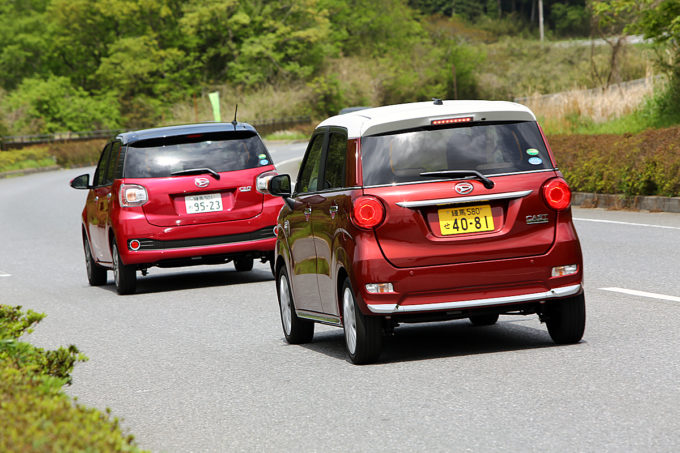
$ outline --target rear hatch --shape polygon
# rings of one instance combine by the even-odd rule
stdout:
[[[387,260],[397,267],[413,267],[475,262],[541,255],[549,250],[555,239],[556,213],[547,206],[542,195],[542,185],[557,175],[536,122],[523,121],[476,124],[454,127],[430,127],[363,138],[361,147],[364,193],[378,197],[384,202],[386,211],[385,221],[375,230],[377,240]]]
[[[255,190],[255,180],[259,174],[274,169],[270,156],[258,135],[251,131],[236,131],[227,133],[196,134],[148,140],[131,144],[126,150],[124,176],[125,182],[139,184],[147,188],[148,202],[143,205],[144,214],[149,224],[164,227],[242,220],[258,216],[263,210],[263,195]]]

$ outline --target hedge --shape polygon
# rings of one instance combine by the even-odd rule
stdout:
[[[33,326],[46,316],[32,311],[22,312],[20,306],[12,307],[0,304],[0,451],[33,452],[68,452],[85,451],[108,452],[135,452],[140,451],[134,442],[133,436],[124,434],[117,418],[112,418],[109,411],[103,412],[77,404],[63,392],[63,387],[71,382],[70,374],[75,364],[86,359],[75,346],[61,347],[56,350],[46,350],[18,340],[22,335],[32,332]]]

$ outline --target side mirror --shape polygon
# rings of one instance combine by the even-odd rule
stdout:
[[[91,187],[89,184],[89,174],[84,174],[76,177],[72,180],[70,181],[70,185],[72,188],[79,189],[90,189]]]
[[[286,198],[291,197],[291,180],[289,174],[284,174],[282,175],[277,175],[271,178],[268,183],[268,190],[271,195],[280,196]]]

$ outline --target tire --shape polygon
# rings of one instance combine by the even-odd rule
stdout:
[[[90,286],[101,286],[107,284],[107,270],[101,266],[97,265],[93,258],[90,245],[87,237],[83,234],[83,244],[85,257],[86,269],[88,279]]]
[[[583,294],[577,296],[559,301],[552,302],[548,309],[548,316],[546,320],[548,331],[551,337],[556,344],[569,344],[578,343],[582,338],[584,332],[586,316],[585,309],[585,298]]]
[[[253,266],[253,258],[250,258],[246,257],[244,258],[240,258],[234,259],[234,266],[237,272],[246,272],[252,270]]]
[[[136,291],[136,268],[133,266],[125,265],[123,263],[118,250],[117,245],[114,240],[112,251],[114,274],[115,284],[117,292],[121,295],[132,294]]]
[[[342,301],[343,327],[345,335],[345,344],[349,359],[352,363],[357,365],[373,363],[379,359],[383,344],[382,317],[364,316],[357,306],[355,298],[348,278],[343,284],[342,293]]]
[[[486,326],[493,325],[497,322],[499,318],[499,314],[486,314],[482,315],[474,315],[469,317],[469,319],[474,326]]]
[[[296,315],[294,302],[287,274],[285,267],[282,267],[277,279],[278,298],[280,310],[282,326],[286,341],[290,344],[302,344],[311,342],[314,334],[314,322],[300,318]]]

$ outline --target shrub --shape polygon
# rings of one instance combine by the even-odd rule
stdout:
[[[105,413],[76,404],[60,389],[71,382],[70,374],[75,363],[86,359],[75,346],[48,351],[18,340],[21,336],[33,332],[33,327],[46,316],[30,310],[23,312],[20,306],[12,307],[0,304],[0,451],[139,451],[134,442],[133,436],[123,434],[117,419],[112,419],[109,410]]]
[[[7,171],[50,166],[55,165],[55,161],[50,155],[47,148],[43,146],[38,146],[19,150],[4,151],[0,152],[0,172]]]

